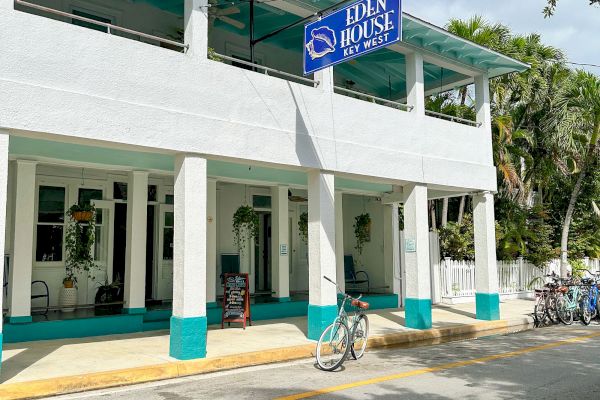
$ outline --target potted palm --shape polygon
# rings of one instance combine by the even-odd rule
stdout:
[[[63,312],[72,312],[77,302],[77,276],[84,273],[93,279],[93,270],[97,268],[96,264],[93,258],[92,247],[95,241],[95,217],[96,211],[94,206],[90,204],[83,205],[74,205],[67,211],[68,221],[65,234],[65,245],[66,255],[65,259],[66,273],[60,295],[60,302]]]

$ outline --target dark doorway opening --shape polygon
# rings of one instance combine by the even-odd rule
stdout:
[[[127,205],[123,203],[115,203],[115,211],[114,222],[115,226],[114,230],[113,253],[113,275],[112,277],[113,281],[120,281],[124,286],[125,274],[126,241],[127,223]],[[123,300],[123,289],[120,292],[119,300]]]
[[[148,301],[153,299],[153,285],[154,281],[153,277],[154,269],[154,248],[155,214],[155,205],[147,205],[147,226],[146,249],[146,264],[145,293],[145,297]]]
[[[261,294],[270,296],[271,288],[271,217],[271,213],[259,213],[259,236],[255,242],[255,289]]]

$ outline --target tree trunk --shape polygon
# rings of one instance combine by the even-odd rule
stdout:
[[[467,95],[467,91],[468,87],[466,86],[460,89],[461,102],[460,100],[461,107],[462,106],[464,106],[466,102]]]
[[[444,198],[443,200],[442,213],[442,226],[445,227],[447,226],[448,218],[448,212],[449,200],[448,198]]]
[[[462,224],[462,220],[463,220],[465,206],[466,200],[466,196],[461,196],[459,207],[458,216],[457,220],[458,224]]]
[[[561,276],[565,277],[567,276],[568,258],[568,241],[570,226],[571,224],[575,206],[580,192],[583,180],[585,178],[587,165],[584,165],[578,177],[575,185],[573,189],[563,223],[561,238],[561,253],[560,272]]]
[[[437,231],[436,217],[435,208],[435,200],[431,200],[429,204],[430,204],[430,211],[431,225],[432,229],[434,232]]]

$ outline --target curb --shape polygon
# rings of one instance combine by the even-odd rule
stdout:
[[[28,399],[54,395],[73,393],[182,377],[244,367],[315,357],[315,344],[311,344],[246,353],[210,359],[171,362],[149,366],[62,377],[0,385],[0,398],[6,400]],[[532,329],[534,325],[532,317],[517,319],[483,322],[411,332],[394,333],[370,338],[368,348],[403,347],[423,346],[493,335],[510,333]]]

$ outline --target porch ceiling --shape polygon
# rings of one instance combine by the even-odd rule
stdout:
[[[430,55],[443,61],[461,65],[469,70],[486,71],[491,78],[513,72],[526,70],[528,65],[451,34],[443,29],[408,14],[403,13],[403,45],[408,48],[413,47],[424,49]],[[365,55],[335,67],[335,84],[384,98],[401,99],[406,97],[405,68],[404,54],[386,48]],[[257,0],[255,10],[255,37],[258,38],[275,30],[338,3],[338,0]],[[211,29],[225,31],[245,37],[249,37],[249,16],[250,4],[248,0],[214,1],[209,9]],[[425,90],[430,94],[446,90],[456,84],[458,87],[471,79],[467,75],[429,63],[425,63]],[[289,72],[302,75],[303,24],[300,24],[264,41],[269,44],[295,53],[294,68]],[[134,0],[138,2],[143,2],[179,15],[183,15],[183,0]]]

